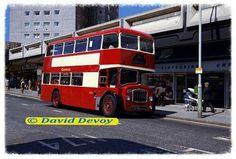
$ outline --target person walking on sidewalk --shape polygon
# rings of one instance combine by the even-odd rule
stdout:
[[[38,84],[38,97],[41,93],[41,80],[39,80],[37,86]]]
[[[209,107],[211,108],[211,112],[214,113],[215,113],[215,111],[214,107],[212,103],[213,99],[213,95],[211,94],[213,94],[212,90],[209,86],[209,84],[210,83],[206,82],[204,84],[203,101],[204,99],[203,106],[203,112],[206,112],[206,108]]]
[[[21,93],[23,94],[24,93],[25,85],[24,78],[22,78],[21,81],[20,85],[21,89]]]

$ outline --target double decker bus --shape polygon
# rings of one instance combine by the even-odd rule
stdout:
[[[105,30],[56,41],[49,43],[47,49],[44,60],[42,77],[41,92],[41,99],[48,102],[52,102],[54,107],[59,107],[63,105],[67,105],[94,110],[98,110],[105,116],[112,117],[119,111],[136,112],[141,112],[149,114],[153,113],[155,109],[153,102],[153,90],[147,86],[142,84],[142,75],[149,73],[154,72],[154,44],[152,36],[138,31],[124,28],[115,28],[113,29]]]

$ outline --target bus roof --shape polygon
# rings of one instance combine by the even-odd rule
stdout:
[[[152,39],[152,36],[143,32],[142,32],[135,30],[125,28],[121,28],[119,27],[117,28],[110,29],[94,32],[90,33],[74,37],[67,38],[54,41],[48,44],[48,45],[59,44],[57,43],[67,42],[79,39],[88,38],[94,36],[102,35],[104,34],[115,33],[119,33],[121,32],[134,35],[140,36],[144,37],[148,39]]]

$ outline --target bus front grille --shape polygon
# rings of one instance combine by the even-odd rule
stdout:
[[[132,91],[132,100],[133,102],[137,102],[142,103],[147,102],[147,91],[142,89],[136,89]]]

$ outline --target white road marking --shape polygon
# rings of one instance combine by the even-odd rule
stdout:
[[[59,143],[57,142],[48,144],[42,141],[38,141],[38,143],[40,143],[42,145],[54,150],[59,150]]]
[[[71,135],[72,137],[77,138],[85,142],[88,142],[94,144],[96,143],[93,141],[88,141],[75,135]]]
[[[75,147],[87,145],[87,143],[82,143],[78,144],[66,138],[62,137],[62,141],[63,140],[71,145]]]
[[[53,111],[58,113],[62,113],[62,111],[58,110],[54,110],[56,109],[52,110]]]
[[[185,149],[184,152],[186,152],[186,153],[195,151],[204,153],[209,154],[213,154],[213,152],[211,152],[199,149],[193,148],[190,147],[190,148]]]
[[[230,139],[225,137],[221,137],[220,136],[216,137],[213,137],[213,139],[218,140],[230,142]]]
[[[90,135],[84,134],[82,135],[90,138],[97,139],[99,141],[106,142],[106,140],[101,139],[97,137]]]
[[[29,104],[23,103],[20,104],[24,106],[29,106]]]

